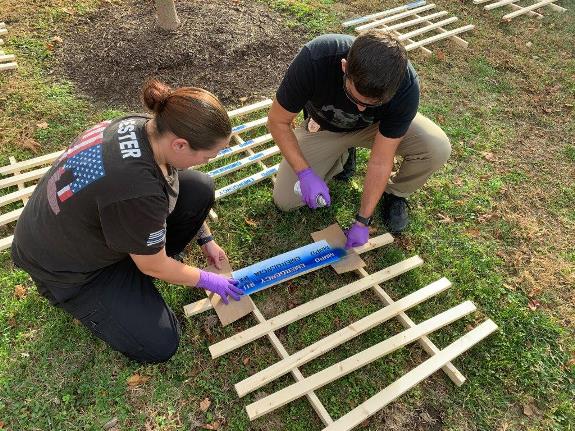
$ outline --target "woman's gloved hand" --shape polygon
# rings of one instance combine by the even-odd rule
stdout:
[[[218,294],[222,299],[225,304],[229,304],[228,296],[231,296],[235,301],[239,301],[241,297],[244,293],[242,289],[238,287],[239,281],[213,273],[201,270],[200,271],[200,277],[196,287],[202,288],[211,292]]]

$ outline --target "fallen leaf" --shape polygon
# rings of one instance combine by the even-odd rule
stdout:
[[[54,44],[49,42],[45,44],[47,45],[46,46],[47,50],[52,51],[54,50]]]
[[[535,414],[535,410],[533,405],[531,404],[525,404],[523,407],[523,413],[527,416],[532,416]]]
[[[216,420],[210,424],[204,424],[203,427],[204,429],[213,430],[218,430],[220,427],[220,422]]]
[[[244,365],[248,365],[250,363],[251,359],[250,357],[244,357],[242,361]]]
[[[141,385],[147,382],[150,378],[151,377],[147,376],[141,375],[137,373],[130,376],[127,380],[127,382],[128,386],[133,387]]]
[[[114,428],[117,424],[118,423],[118,419],[119,418],[115,417],[111,419],[106,423],[103,425],[104,430],[109,431]]]
[[[20,146],[24,148],[28,149],[34,152],[37,152],[40,147],[39,143],[33,139],[28,137],[24,137],[26,138],[21,138],[20,142]]]
[[[62,43],[63,41],[63,39],[62,38],[58,36],[54,36],[51,40],[53,41],[51,42],[58,43]]]
[[[436,50],[435,54],[436,58],[440,61],[445,61],[446,59],[446,55],[444,51],[440,50]]]
[[[445,224],[453,223],[453,219],[446,215],[439,213],[438,214],[439,222],[442,223],[447,223]]]
[[[36,127],[40,129],[45,129],[49,127],[48,123],[44,121],[42,122],[40,122],[36,124]]]
[[[25,286],[20,285],[16,285],[14,291],[14,293],[17,299],[21,299],[25,297],[27,294],[27,290]]]
[[[445,118],[444,116],[439,114],[440,115],[437,115],[435,119],[438,124],[444,124],[445,122]]]
[[[477,238],[480,237],[481,233],[478,229],[477,229],[469,228],[471,229],[467,229],[463,232],[469,236],[473,238]]]
[[[489,214],[483,214],[477,217],[478,222],[483,223],[492,219],[496,217],[496,215],[492,213],[487,213]]]
[[[248,97],[240,97],[239,100],[242,104],[243,103],[247,101],[248,99]]]
[[[530,310],[534,311],[541,306],[540,302],[536,300],[532,299],[528,302],[528,306]]]
[[[487,160],[490,161],[496,161],[496,158],[494,154],[490,152],[482,152],[483,157]]]
[[[250,225],[251,226],[255,227],[257,226],[257,222],[254,221],[250,219],[246,218],[245,220],[246,224]]]
[[[211,402],[209,398],[206,398],[199,403],[199,407],[202,412],[206,412],[210,406],[211,404]]]
[[[3,429],[5,426],[5,422],[4,422],[0,420],[0,429]]]

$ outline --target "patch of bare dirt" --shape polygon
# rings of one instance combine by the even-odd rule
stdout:
[[[217,95],[224,103],[237,105],[247,99],[272,96],[292,59],[308,38],[302,29],[289,29],[280,15],[258,1],[243,1],[215,0],[209,1],[183,0],[176,3],[181,24],[175,32],[163,31],[157,27],[153,2],[130,2],[119,5],[108,4],[95,12],[81,17],[61,34],[62,41],[56,48],[58,71],[75,83],[82,92],[99,102],[111,105],[120,104],[130,108],[140,108],[139,94],[142,84],[148,77],[155,76],[172,85],[191,85],[205,88]]]

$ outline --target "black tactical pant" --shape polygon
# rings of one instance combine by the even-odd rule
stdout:
[[[64,289],[51,286],[39,280],[34,280],[40,293],[49,299],[51,303],[65,310],[79,320],[96,336],[106,342],[109,346],[136,361],[150,363],[167,361],[176,352],[179,343],[180,331],[179,324],[173,312],[167,305],[153,283],[153,278],[142,273],[137,267],[131,258],[129,258],[105,268],[98,276],[87,284],[69,289]],[[193,238],[207,217],[214,202],[215,191],[212,179],[203,173],[191,170],[179,172],[180,191],[176,205],[167,220],[166,253],[171,256],[180,253]]]

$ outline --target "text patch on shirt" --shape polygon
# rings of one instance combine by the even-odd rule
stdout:
[[[118,131],[118,143],[122,156],[122,158],[126,158],[130,157],[135,158],[139,158],[141,155],[140,145],[139,144],[136,133],[134,132],[135,126],[134,127],[135,119],[128,119],[123,121],[119,124]]]

